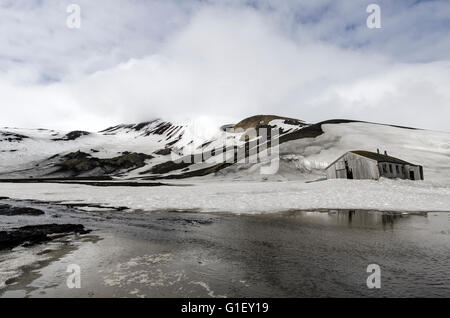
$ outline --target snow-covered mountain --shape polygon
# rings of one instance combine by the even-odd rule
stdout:
[[[324,176],[324,168],[346,151],[359,149],[372,151],[385,150],[391,155],[424,166],[425,179],[450,182],[450,133],[344,120],[331,120],[315,124],[309,124],[301,120],[271,115],[258,115],[243,120],[236,124],[225,125],[206,130],[201,123],[194,121],[179,124],[158,120],[140,123],[114,126],[98,132],[88,132],[80,131],[64,132],[42,129],[24,129],[4,127],[0,129],[0,179],[13,178],[89,178],[110,177],[120,179],[150,179],[194,177],[244,179],[300,179],[313,180]],[[276,154],[278,168],[271,174],[261,174],[261,168],[272,164]],[[275,151],[279,142],[279,155]],[[264,138],[267,131],[269,139]]]

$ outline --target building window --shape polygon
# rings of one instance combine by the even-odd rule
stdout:
[[[398,165],[396,165],[396,173],[399,174],[400,174],[400,170]]]
[[[382,165],[383,169],[383,173],[387,173],[387,165],[385,164]]]
[[[393,173],[393,168],[392,164],[389,164],[390,173]]]

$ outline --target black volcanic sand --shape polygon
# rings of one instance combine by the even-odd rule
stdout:
[[[50,246],[49,259],[30,265],[13,279],[9,278],[4,288],[0,287],[0,296],[7,297],[281,297],[450,297],[450,283],[448,251],[450,244],[450,212],[408,214],[387,212],[334,210],[325,212],[289,211],[271,214],[243,215],[202,213],[193,211],[166,211],[152,212],[121,210],[83,212],[75,206],[7,200],[10,205],[31,207],[45,211],[45,216],[0,216],[0,230],[7,231],[29,225],[50,224],[79,224],[94,231],[87,235],[69,236],[71,242],[59,245],[53,240],[25,248],[0,251],[0,273],[17,270],[18,259],[29,259],[31,255],[45,256]],[[378,264],[381,269],[381,289],[369,289],[366,284],[368,264]],[[66,284],[68,274],[67,269],[73,263],[81,268],[81,288],[69,289]],[[85,237],[95,235],[97,239]]]
[[[18,207],[12,206],[8,204],[0,204],[0,215],[8,216],[17,215],[29,215],[34,216],[46,214],[43,211],[38,209],[26,207]]]
[[[22,245],[26,247],[45,242],[50,241],[58,234],[61,235],[65,235],[71,233],[86,234],[90,232],[84,228],[84,226],[80,224],[42,224],[38,225],[30,225],[12,229],[5,231],[0,231],[0,250],[13,248]]]

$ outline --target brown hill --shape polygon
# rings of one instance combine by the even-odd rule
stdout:
[[[276,119],[280,119],[290,123],[302,125],[307,125],[304,121],[292,118],[274,115],[255,115],[242,120],[233,126],[233,128],[238,129],[236,128],[241,128],[245,130],[250,128],[254,128],[256,129],[262,126],[268,125],[269,122]]]

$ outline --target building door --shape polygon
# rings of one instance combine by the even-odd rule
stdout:
[[[352,169],[349,168],[348,163],[349,162],[345,161],[345,166],[347,179],[353,179],[353,174]]]
[[[411,171],[409,172],[410,180],[415,180],[415,178],[414,171]]]

